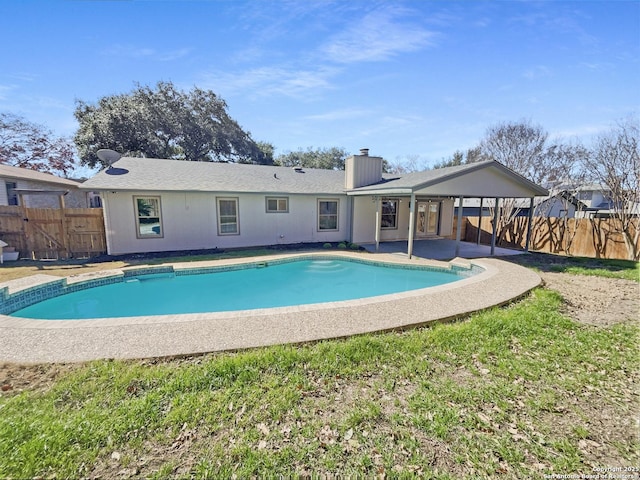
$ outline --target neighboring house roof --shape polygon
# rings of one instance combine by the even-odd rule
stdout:
[[[350,193],[355,195],[376,193],[377,194],[406,194],[426,189],[433,186],[457,179],[482,170],[491,170],[506,177],[529,191],[531,195],[547,195],[548,191],[513,171],[496,161],[491,160],[469,164],[410,173],[401,177],[386,179],[376,184],[362,187],[355,189]],[[494,192],[487,191],[487,197],[492,196]],[[451,192],[457,195],[458,192]]]
[[[99,190],[161,191],[190,191],[244,193],[255,193],[344,194],[344,171],[321,169],[304,169],[297,171],[289,167],[213,162],[199,162],[146,158],[123,157],[113,164],[112,169],[103,170],[82,184],[82,189]]]
[[[583,184],[579,185],[574,189],[577,191],[586,191],[601,192],[605,192],[605,193],[610,191],[610,189],[605,185],[594,183],[590,183],[592,184]]]
[[[71,187],[78,187],[80,183],[72,180],[66,179],[50,174],[24,168],[0,164],[0,178],[6,178],[51,184],[51,185]]]

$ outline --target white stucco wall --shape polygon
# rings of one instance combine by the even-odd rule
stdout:
[[[356,196],[354,200],[353,242],[361,244],[375,242],[375,226],[376,202],[372,200],[373,196]],[[409,233],[409,219],[410,217],[409,206],[410,197],[387,197],[390,198],[398,198],[400,201],[398,209],[398,229],[382,229],[380,233],[380,241],[386,241],[407,240]],[[451,235],[453,226],[454,200],[450,199],[439,199],[434,201],[440,202],[439,235],[443,236],[447,236]]]
[[[440,218],[439,235],[443,237],[447,237],[452,235],[453,231],[454,213],[454,199],[442,199],[440,206]]]
[[[173,192],[102,192],[105,217],[108,253],[113,255],[129,253],[220,248],[231,248],[307,242],[337,242],[349,239],[350,201],[346,196],[326,195],[299,195],[223,194],[192,192],[179,193]],[[162,226],[163,238],[137,238],[134,200],[134,196],[159,196],[161,200]],[[239,235],[218,235],[216,198],[238,198]],[[317,231],[317,199],[339,199],[338,231]],[[289,213],[267,213],[265,203],[266,196],[289,197]]]

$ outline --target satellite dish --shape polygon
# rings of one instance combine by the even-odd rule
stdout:
[[[105,163],[108,164],[109,168],[110,168],[112,164],[121,158],[122,156],[121,154],[113,150],[107,149],[98,149],[97,154],[98,158]]]

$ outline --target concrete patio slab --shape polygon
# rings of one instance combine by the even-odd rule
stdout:
[[[481,273],[446,285],[364,299],[290,307],[228,312],[82,320],[33,320],[0,315],[0,362],[34,363],[45,362],[70,362],[109,358],[125,359],[185,355],[250,348],[278,344],[301,343],[366,333],[401,329],[464,317],[470,313],[506,303],[525,294],[540,284],[541,278],[533,271],[504,261],[483,258],[472,261],[484,269]],[[414,265],[449,265],[438,262],[416,258],[410,260],[394,254],[376,254],[341,252],[340,255]],[[173,265],[177,268],[257,261],[264,262],[284,255]]]
[[[456,244],[455,240],[443,239],[438,238],[436,239],[427,239],[414,241],[413,250],[413,255],[422,258],[440,260],[449,260],[456,257],[470,259],[487,257],[491,257],[491,247],[487,245],[479,245],[469,242],[460,242],[460,246],[458,254],[456,255]],[[380,242],[378,253],[384,253],[403,254],[406,256],[408,246],[406,241],[396,241],[392,242]],[[527,252],[521,250],[516,250],[498,247],[495,247],[494,256],[506,256],[523,254]],[[366,244],[362,246],[369,252],[376,253],[375,244]]]

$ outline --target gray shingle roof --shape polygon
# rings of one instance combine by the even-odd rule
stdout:
[[[1,164],[0,165],[0,177],[3,178],[19,179],[56,185],[70,187],[77,187],[81,184],[75,181],[55,176],[51,174],[36,171],[24,168]]]
[[[491,160],[462,165],[410,173],[400,177],[385,180],[377,184],[361,187],[353,190],[353,193],[358,194],[358,192],[366,193],[370,191],[380,191],[389,190],[408,191],[421,189],[433,185],[464,175],[471,174],[475,171],[487,168],[496,168],[519,183],[528,187],[538,195],[547,195],[547,190],[535,184],[519,174],[511,170],[498,162]]]
[[[482,165],[495,163],[491,161],[487,161],[470,164],[415,172],[406,174],[402,176],[392,177],[387,179],[383,182],[373,185],[361,187],[355,190],[359,191],[376,190],[383,188],[398,189],[411,189],[424,184],[435,183],[442,179],[459,175],[468,170],[475,169]]]
[[[81,188],[91,190],[179,191],[232,192],[323,194],[344,194],[344,171],[317,169],[304,169],[300,173],[289,167],[207,162],[195,162],[161,159],[124,157],[113,164],[113,170],[103,170],[83,183]]]

